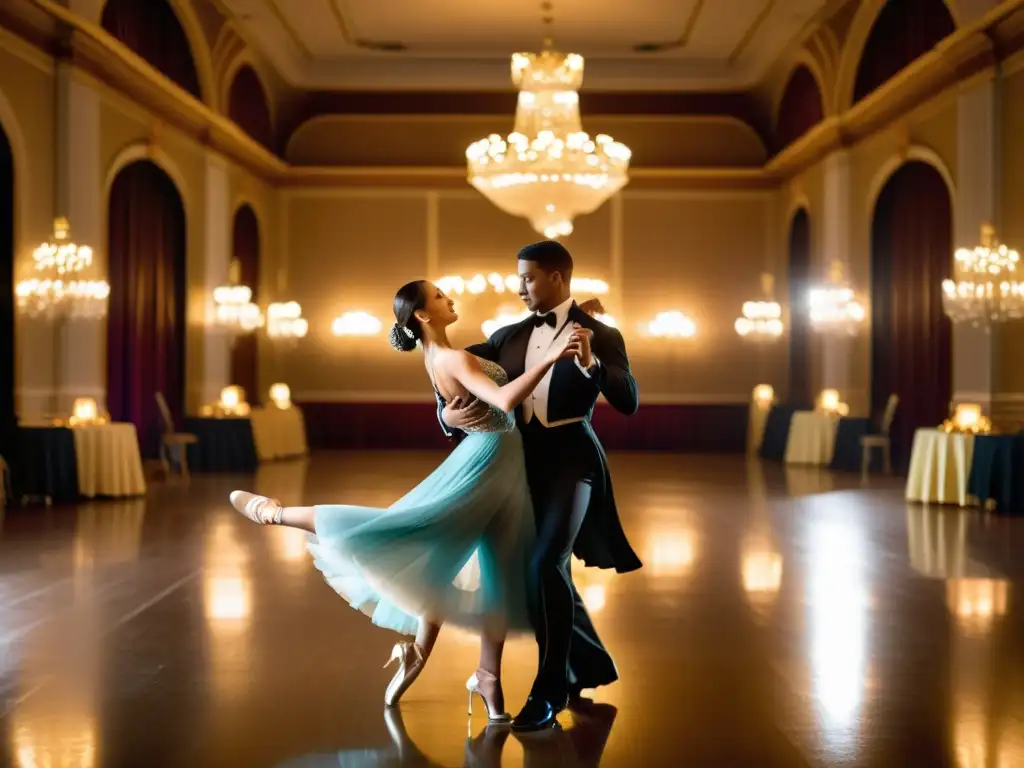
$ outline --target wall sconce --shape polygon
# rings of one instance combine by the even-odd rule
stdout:
[[[753,391],[753,398],[755,403],[762,409],[769,409],[774,403],[775,399],[775,395],[773,387],[767,384],[760,384],[755,387]]]
[[[371,336],[380,333],[382,326],[381,321],[371,314],[363,311],[353,311],[343,313],[332,322],[332,333],[336,336]]]
[[[691,338],[695,336],[697,330],[695,322],[680,311],[665,311],[657,314],[654,319],[647,324],[644,329],[648,335],[659,338]]]
[[[276,407],[282,410],[287,410],[292,406],[291,399],[290,388],[288,384],[284,383],[274,383],[269,390],[269,399]]]
[[[267,334],[272,339],[295,339],[304,338],[308,332],[308,321],[302,317],[302,308],[298,302],[291,301],[280,303],[271,303],[267,309]]]

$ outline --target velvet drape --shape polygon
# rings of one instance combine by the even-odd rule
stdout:
[[[239,263],[241,283],[250,287],[253,292],[252,302],[259,303],[260,265],[260,240],[258,219],[250,205],[242,205],[235,214],[233,226],[233,259]],[[245,391],[249,402],[255,405],[261,401],[261,394],[258,389],[258,335],[253,333],[238,337],[233,345],[231,355],[230,379],[232,384],[242,387]]]
[[[878,14],[867,40],[859,62],[854,91],[854,102],[860,101],[882,85],[915,60],[926,53],[955,31],[955,23],[944,0],[889,0]]]
[[[891,393],[899,394],[900,402],[892,435],[895,465],[906,467],[915,428],[938,425],[948,414],[952,383],[952,325],[942,310],[941,281],[950,274],[952,263],[952,209],[948,190],[941,175],[931,165],[911,161],[900,168],[888,181],[876,203],[872,228],[871,282],[872,342],[872,410],[879,415]]]
[[[811,276],[811,236],[809,214],[802,207],[794,216],[790,227],[788,273],[788,291],[790,308],[789,331],[789,391],[788,404],[803,409],[811,407],[813,400],[811,389],[811,331],[808,313],[808,299]]]
[[[14,174],[12,151],[6,136],[0,128],[0,454],[10,463],[13,459],[13,448],[16,424],[15,413],[15,319],[14,294]]]
[[[160,422],[155,393],[162,392],[176,421],[182,416],[184,402],[186,253],[186,221],[182,201],[172,180],[155,164],[145,159],[124,167],[115,179],[110,193],[108,229],[109,280],[111,287],[108,326],[108,406],[113,419],[135,423],[144,457],[153,457],[159,448]]]
[[[250,136],[271,151],[275,151],[275,140],[271,115],[266,94],[256,73],[251,66],[245,65],[238,70],[234,77],[229,91],[228,104],[228,117]]]
[[[155,68],[197,99],[203,100],[195,60],[186,34],[172,7],[166,0],[107,0],[102,13],[101,24],[104,29]]]
[[[822,120],[824,115],[822,95],[813,74],[806,66],[800,65],[793,72],[786,86],[780,103],[776,129],[776,149],[781,150],[798,139]]]

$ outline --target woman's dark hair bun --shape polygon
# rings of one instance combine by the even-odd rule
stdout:
[[[401,352],[410,352],[416,349],[417,342],[410,330],[396,322],[392,327],[389,334],[389,342],[395,349]]]

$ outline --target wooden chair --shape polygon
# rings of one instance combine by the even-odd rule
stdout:
[[[860,441],[862,451],[861,472],[864,481],[868,478],[872,453],[876,449],[881,449],[883,460],[883,468],[886,474],[892,475],[891,448],[890,432],[895,416],[899,401],[898,395],[892,394],[889,398],[880,423],[880,430],[877,434],[863,435]]]
[[[187,445],[198,444],[198,437],[193,434],[176,432],[171,413],[165,398],[161,392],[156,392],[155,397],[160,412],[163,429],[163,433],[161,437],[160,459],[166,474],[170,477],[170,455],[177,452],[177,460],[180,476],[184,479],[188,479],[189,475],[187,457]]]

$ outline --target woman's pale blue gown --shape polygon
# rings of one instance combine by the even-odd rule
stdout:
[[[338,505],[317,505],[314,534],[308,547],[329,585],[376,624],[406,634],[415,634],[420,616],[473,630],[532,632],[527,609],[526,572],[535,536],[535,524],[526,476],[522,440],[513,415],[492,407],[485,425],[470,433],[438,468],[410,492],[386,509]],[[481,359],[482,370],[499,386],[508,382],[507,374],[499,365]]]

